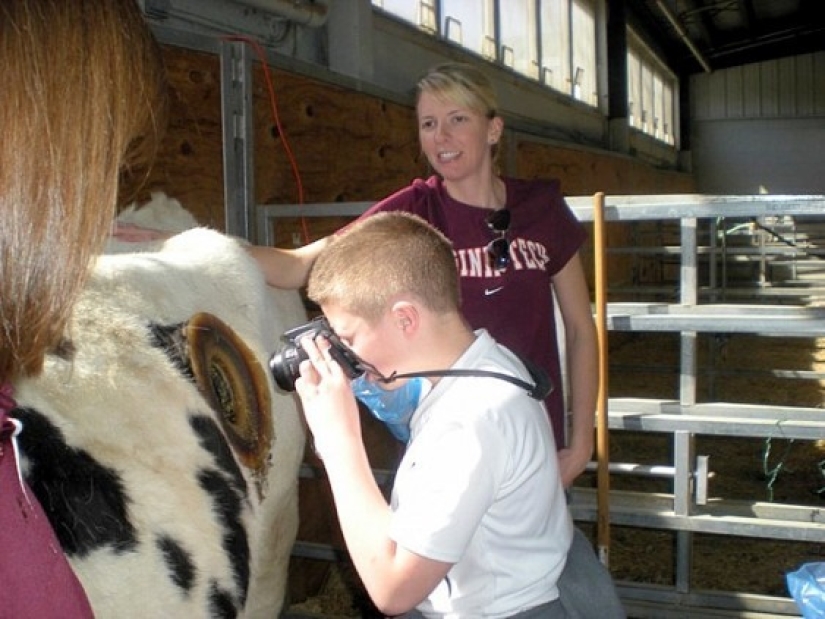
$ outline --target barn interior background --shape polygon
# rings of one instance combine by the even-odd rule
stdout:
[[[718,0],[579,0],[542,3],[510,2],[517,6],[568,7],[567,18],[589,17],[595,42],[589,95],[579,93],[573,57],[567,91],[547,87],[544,77],[519,74],[507,60],[507,45],[495,45],[490,58],[468,50],[448,34],[452,2],[408,2],[418,22],[399,18],[392,10],[399,2],[141,0],[143,10],[163,45],[173,92],[172,122],[158,162],[138,199],[159,188],[179,199],[201,224],[232,232],[240,211],[253,239],[262,207],[318,203],[343,205],[377,200],[428,170],[418,148],[410,90],[416,76],[433,63],[449,59],[485,63],[499,91],[507,124],[503,165],[509,175],[558,177],[567,195],[755,194],[825,194],[820,158],[814,155],[825,137],[825,46],[822,3],[800,0],[727,2]],[[611,568],[618,580],[676,589],[677,597],[659,596],[654,611],[637,601],[637,616],[683,616],[695,590],[720,589],[753,594],[742,608],[716,599],[718,616],[788,616],[790,606],[760,601],[760,596],[787,596],[783,575],[806,560],[823,560],[823,448],[817,441],[699,436],[694,452],[710,455],[710,496],[806,505],[814,531],[803,541],[697,534],[685,584],[675,568],[675,530],[614,526]],[[699,291],[703,300],[809,307],[821,303],[820,252],[824,217],[808,216],[773,218],[721,217],[701,233],[700,244],[722,248],[715,254],[700,252]],[[701,401],[821,408],[824,344],[814,331],[807,337],[769,337],[737,332],[702,332],[697,336],[697,399]],[[609,301],[673,302],[679,298],[681,259],[679,220],[607,222]],[[609,336],[610,397],[680,399],[681,332],[615,331]],[[672,88],[670,127],[657,135],[639,125],[645,100],[628,87],[628,58],[639,57]],[[301,541],[339,544],[332,506],[321,478],[301,480]],[[611,461],[651,465],[672,462],[670,435],[615,430],[611,435]],[[328,562],[296,557],[290,569],[290,596],[294,605],[323,595],[333,573]],[[345,215],[314,218],[282,217],[271,232],[277,245],[297,246],[340,227]],[[613,488],[672,494],[673,478],[612,476]],[[369,435],[377,468],[391,469],[396,454],[376,427]],[[501,1],[465,2],[501,18]],[[125,186],[124,200],[135,198],[132,186]]]

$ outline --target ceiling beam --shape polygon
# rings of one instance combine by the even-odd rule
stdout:
[[[697,61],[707,73],[713,72],[711,66],[700,50],[696,46],[688,35],[682,24],[663,0],[656,0],[656,4],[661,12],[670,23],[676,31],[679,37],[691,52]]]

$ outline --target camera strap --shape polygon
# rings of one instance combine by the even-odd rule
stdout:
[[[533,384],[508,374],[489,370],[475,369],[449,369],[414,372],[399,374],[393,374],[388,377],[381,377],[380,381],[388,383],[402,378],[425,377],[485,377],[494,378],[508,382],[526,390],[529,396],[540,401],[545,399],[553,390],[554,386],[546,373],[541,368],[520,357],[535,383]]]

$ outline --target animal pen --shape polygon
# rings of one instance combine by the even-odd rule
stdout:
[[[674,535],[673,580],[667,585],[618,581],[618,589],[630,617],[741,617],[758,618],[798,616],[799,610],[789,597],[698,589],[691,582],[693,539],[698,534],[803,542],[818,545],[825,543],[825,513],[820,507],[712,497],[708,484],[712,474],[709,458],[696,453],[696,436],[817,441],[825,437],[825,413],[818,407],[749,404],[732,401],[698,401],[697,392],[699,335],[724,334],[813,339],[825,332],[825,308],[804,303],[817,292],[808,287],[775,287],[767,280],[771,265],[786,264],[794,276],[799,265],[815,263],[823,254],[813,238],[792,242],[774,229],[824,217],[825,196],[715,196],[687,195],[591,196],[567,198],[578,219],[589,223],[600,217],[611,227],[627,227],[634,232],[648,224],[675,231],[671,243],[619,247],[604,243],[601,233],[594,246],[594,256],[648,255],[666,265],[678,260],[678,283],[663,287],[605,285],[608,292],[631,301],[605,302],[594,310],[610,333],[670,333],[679,338],[678,398],[666,399],[603,396],[605,408],[599,422],[599,488],[573,487],[570,508],[576,522],[599,523],[599,550],[605,560],[609,559],[609,526],[668,531]],[[233,145],[224,149],[227,231],[268,246],[275,244],[278,223],[284,219],[357,217],[370,202],[342,202],[317,204],[254,204],[251,145],[245,140],[251,121],[249,80],[238,74],[249,61],[242,46],[227,43],[222,50],[222,66],[233,72],[233,79],[224,79],[224,143]],[[658,465],[610,462],[606,436],[610,433],[637,432],[670,437],[671,461]],[[606,474],[668,479],[670,491],[662,493],[609,490]],[[759,281],[745,291],[728,285],[728,272],[737,259],[759,266]],[[292,555],[335,562],[342,558],[342,548],[298,540]],[[749,238],[745,247],[731,247],[737,231]],[[375,470],[380,479],[389,479],[392,470]],[[818,373],[802,373],[801,378],[820,379]],[[763,241],[765,229],[777,243]],[[303,469],[306,477],[315,476],[308,466]]]
[[[825,332],[825,307],[781,304],[716,302],[718,298],[743,292],[728,290],[718,276],[724,257],[733,254],[746,255],[759,264],[762,272],[772,258],[790,256],[796,269],[800,262],[815,260],[821,251],[805,239],[795,248],[783,243],[763,244],[735,250],[718,242],[721,221],[791,222],[794,218],[820,218],[825,210],[825,196],[730,196],[662,195],[656,196],[568,197],[568,202],[581,221],[593,221],[603,200],[604,221],[631,225],[647,222],[670,222],[679,230],[679,296],[674,302],[646,301],[606,303],[605,323],[609,332],[672,332],[680,336],[679,399],[608,398],[606,426],[612,432],[629,431],[670,435],[673,461],[659,465],[608,462],[609,452],[599,453],[610,473],[669,478],[673,489],[668,493],[610,491],[608,502],[600,503],[599,491],[574,486],[570,506],[575,521],[596,522],[603,511],[610,525],[675,531],[675,578],[672,586],[617,582],[626,611],[633,617],[798,617],[798,609],[790,598],[722,591],[696,590],[690,580],[693,534],[700,533],[825,544],[825,511],[818,507],[715,498],[709,493],[710,459],[695,452],[696,435],[815,441],[825,437],[825,412],[816,408],[697,401],[697,336],[701,333],[730,333],[801,338],[814,338]],[[272,244],[277,219],[292,217],[358,216],[370,203],[267,205],[258,206],[259,244]],[[341,557],[331,548],[298,542],[295,553],[335,561]],[[673,253],[674,247],[634,247],[635,253]],[[703,267],[708,270],[707,285],[699,286]],[[613,248],[594,248],[609,256]],[[753,298],[759,297],[759,287],[750,291]],[[392,471],[376,471],[384,479]],[[633,294],[645,294],[641,286]],[[810,294],[808,287],[796,291]]]

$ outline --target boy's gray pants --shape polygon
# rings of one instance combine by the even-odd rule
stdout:
[[[589,541],[582,531],[576,527],[565,567],[558,582],[560,599],[570,619],[626,619],[626,614],[617,593],[610,572],[599,560]]]
[[[574,527],[574,536],[564,569],[558,582],[560,596],[558,600],[520,613],[510,619],[626,619],[626,615],[615,588],[610,572],[598,559],[588,539],[580,529]],[[420,619],[424,617],[415,609],[395,619]]]

